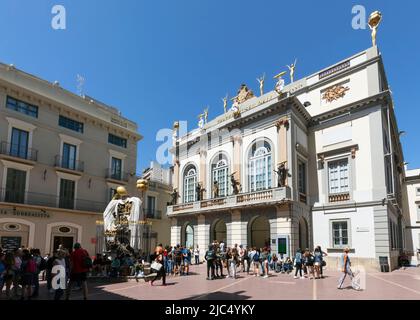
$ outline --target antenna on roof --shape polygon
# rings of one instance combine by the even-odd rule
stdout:
[[[77,91],[78,95],[83,96],[83,89],[85,81],[85,78],[79,74],[78,73],[76,77],[77,85]]]

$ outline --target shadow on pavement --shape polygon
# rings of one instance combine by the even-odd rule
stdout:
[[[191,296],[181,300],[246,300],[251,298],[251,296],[245,295],[246,291],[238,291],[233,293],[223,292],[213,292],[213,293]]]

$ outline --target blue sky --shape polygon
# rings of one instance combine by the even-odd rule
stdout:
[[[228,93],[232,96],[242,83],[247,83],[254,91],[258,91],[257,76],[267,73],[266,88],[274,86],[272,76],[298,58],[295,78],[301,78],[369,47],[371,43],[370,30],[354,30],[351,26],[353,5],[364,4],[368,13],[379,8],[384,17],[378,33],[378,44],[383,56],[389,82],[392,88],[400,130],[408,131],[402,139],[406,160],[411,168],[420,167],[419,140],[418,126],[420,117],[419,89],[420,59],[420,22],[414,14],[420,10],[420,2],[411,0],[401,1],[371,0],[367,1],[305,0],[284,1],[272,0],[126,0],[52,0],[1,0],[0,5],[0,28],[3,37],[0,46],[0,61],[14,64],[18,68],[50,81],[58,80],[64,88],[77,93],[76,75],[81,73],[86,79],[84,90],[86,94],[120,109],[123,115],[137,122],[144,139],[139,143],[138,172],[147,167],[160,143],[154,138],[160,128],[171,128],[173,120],[188,120],[191,129],[197,125],[197,116],[206,106],[210,105],[210,119],[223,112],[221,97]],[[65,5],[67,13],[67,30],[53,30],[51,26],[51,8],[57,4]]]

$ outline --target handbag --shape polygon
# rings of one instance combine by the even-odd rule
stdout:
[[[161,271],[160,270],[163,266],[163,265],[157,262],[153,262],[151,265],[151,269],[153,269],[157,271]]]
[[[323,267],[327,266],[326,265],[326,261],[324,260],[322,260],[321,265]]]

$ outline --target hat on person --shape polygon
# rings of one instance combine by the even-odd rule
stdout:
[[[77,242],[77,243],[74,244],[73,248],[76,249],[80,249],[81,248],[81,244]]]
[[[344,252],[349,252],[350,250],[347,246],[344,250]]]

